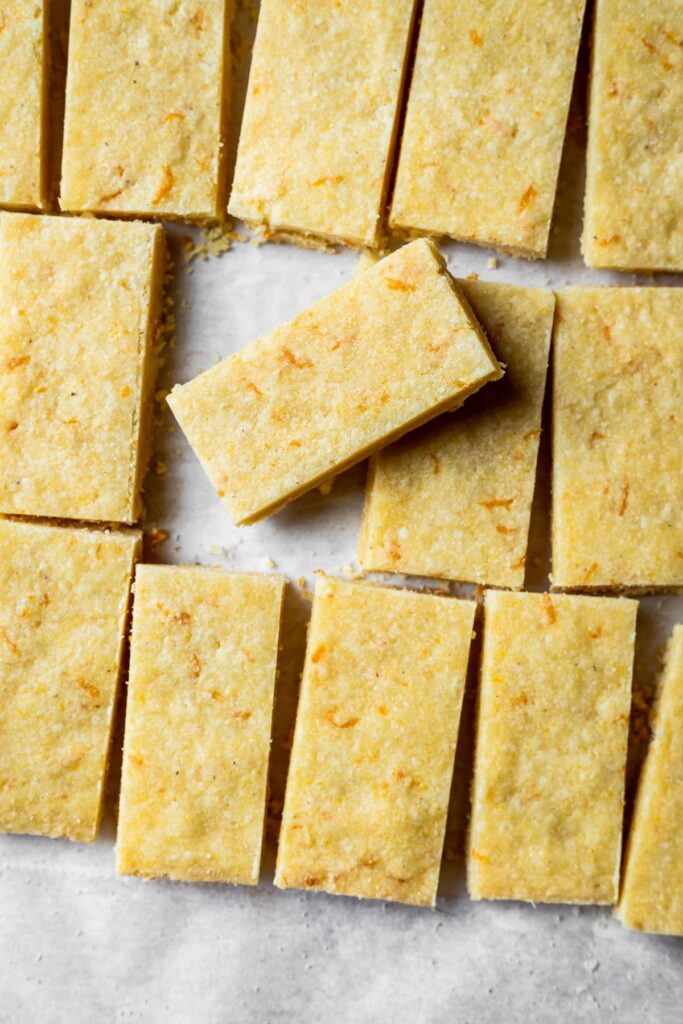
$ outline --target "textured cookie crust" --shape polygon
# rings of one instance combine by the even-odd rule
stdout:
[[[227,107],[229,22],[233,0],[127,0],[126,4],[102,0],[72,0],[60,206],[65,210],[213,221],[223,214],[225,205],[224,128]]]
[[[640,589],[677,588],[683,586],[683,452],[681,434],[683,402],[683,290],[676,288],[573,288],[558,293],[554,354],[553,397],[553,500],[552,504],[553,584],[560,588],[600,589],[627,588]]]
[[[204,567],[144,565],[137,569],[122,782],[117,845],[118,873],[196,881],[219,881],[254,885],[258,882],[265,814],[267,776],[279,627],[285,580],[275,576],[243,575]]]
[[[373,456],[368,481],[359,555],[362,568],[477,582],[481,584],[522,588],[541,425],[541,415],[555,302],[553,292],[492,283],[460,281],[461,286],[506,371],[505,378],[468,401],[464,409],[446,415]]]
[[[389,223],[397,229],[443,235],[532,258],[545,257],[580,36],[585,0],[425,0]]]
[[[153,348],[164,265],[163,229],[146,224],[7,213],[0,215],[0,293],[3,305],[0,329],[0,513],[133,523],[139,517],[141,479],[145,469],[150,399],[156,368]]]
[[[626,758],[637,603],[629,599],[487,591],[468,860],[468,889],[473,899],[512,899],[539,902],[614,903],[618,896]]]
[[[48,2],[20,0],[4,0],[0,9],[0,207],[26,209],[43,208],[47,202],[47,148],[46,143],[48,87]]]
[[[597,0],[593,43],[584,227],[581,247],[587,266],[627,270],[683,270],[683,0]]]
[[[429,241],[418,240],[392,254],[286,324],[171,393],[168,403],[235,523],[246,524],[269,515],[294,498],[359,461],[412,428],[461,403],[470,394],[502,373],[459,287],[452,280],[438,251]]]
[[[642,771],[629,839],[621,898],[616,913],[620,920],[629,927],[650,932],[683,936],[683,834],[680,829],[683,818],[683,625],[677,625],[670,640],[657,702],[653,739]]]
[[[311,234],[354,245],[374,245],[377,241],[393,151],[408,48],[416,4],[415,0],[364,0],[361,11],[338,0],[262,0],[229,212],[253,225],[289,233]]]
[[[51,526],[0,519],[0,831],[41,834],[86,842],[94,841],[99,827],[103,790],[117,690],[131,576],[140,545],[139,533]]]
[[[281,830],[275,882],[276,886],[323,890],[331,893],[433,906],[439,876],[455,750],[475,607],[473,602],[323,578],[316,589]]]

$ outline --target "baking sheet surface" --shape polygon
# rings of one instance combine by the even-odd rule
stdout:
[[[271,815],[262,882],[256,890],[115,878],[112,808],[98,843],[91,847],[37,838],[0,835],[0,1022],[67,1024],[137,1021],[168,1024],[238,1022],[464,1022],[668,1022],[680,1021],[683,1002],[683,941],[627,932],[606,909],[472,903],[466,896],[461,852],[471,718],[465,715],[438,906],[435,912],[273,889],[274,833],[281,800],[314,570],[343,574],[354,570],[365,466],[354,468],[336,481],[329,496],[314,491],[266,522],[237,530],[231,524],[170,415],[160,411],[153,464],[147,480],[147,527],[168,531],[168,539],[151,549],[151,560],[215,564],[238,570],[278,570],[292,579],[287,600],[272,762]],[[355,272],[358,256],[350,251],[329,254],[286,246],[238,244],[220,258],[186,262],[180,237],[187,229],[171,228],[178,329],[160,380],[160,389],[185,381],[338,286]],[[587,271],[579,258],[584,140],[582,87],[577,89],[570,120],[549,260],[533,264],[497,255],[498,267],[489,266],[491,252],[453,244],[445,246],[454,275],[480,274],[483,279],[557,287],[570,283],[635,283],[635,276]],[[636,665],[637,688],[647,695],[656,674],[656,653],[675,621],[683,621],[683,597],[663,596],[642,599]],[[547,435],[545,431],[537,491],[529,586],[547,586]],[[682,280],[658,274],[657,282],[680,284]]]

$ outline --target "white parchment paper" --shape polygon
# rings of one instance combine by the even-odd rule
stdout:
[[[621,927],[606,909],[474,903],[467,898],[459,847],[464,817],[471,719],[465,714],[440,895],[435,912],[309,893],[280,892],[271,885],[275,843],[270,827],[262,880],[257,889],[119,879],[114,875],[114,812],[110,811],[101,839],[92,847],[32,837],[0,836],[0,1021],[7,1024],[139,1021],[166,1024],[241,1022],[383,1022],[441,1024],[604,1022],[670,1024],[683,1018],[683,941],[634,934]],[[152,550],[151,559],[174,562],[197,561],[240,570],[278,569],[293,581],[287,600],[273,749],[271,816],[276,819],[282,796],[309,603],[304,593],[317,569],[340,574],[354,565],[365,470],[361,465],[338,478],[329,497],[314,491],[261,525],[234,529],[171,417],[164,413],[156,431],[155,459],[147,481],[147,526],[168,530],[169,539]],[[358,255],[345,250],[334,255],[283,246],[239,244],[219,259],[185,263],[179,237],[185,230],[173,227],[170,238],[176,261],[177,342],[168,352],[159,387],[186,380],[340,285],[354,273]],[[583,86],[577,87],[563,163],[549,260],[532,264],[502,256],[496,269],[487,265],[491,252],[453,244],[445,246],[453,274],[558,288],[568,283],[635,283],[635,276],[589,272],[578,257],[584,145]],[[656,653],[675,621],[683,621],[683,597],[661,596],[642,599],[636,665],[637,686],[647,695],[656,676]],[[547,586],[548,479],[546,430],[535,507],[530,587]],[[115,806],[115,777],[109,802]]]

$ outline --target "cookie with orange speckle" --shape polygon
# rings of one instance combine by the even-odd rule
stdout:
[[[615,903],[619,889],[624,791],[637,602],[624,598],[486,591],[484,635],[480,677],[476,747],[468,853],[468,889],[473,899],[510,899],[536,902]]]
[[[142,223],[0,213],[0,292],[4,306],[0,324],[0,513],[131,523],[139,517],[141,484],[147,462],[152,391],[156,374],[155,340],[164,268],[164,237],[162,228]]]
[[[436,898],[453,766],[475,609],[474,602],[323,577],[316,588],[280,836],[275,884],[282,888],[319,889],[330,893],[432,906]]]
[[[117,692],[132,570],[140,549],[140,533],[76,527],[62,527],[0,518],[0,831],[40,834],[91,843],[97,836]]]
[[[571,288],[558,293],[554,341],[552,511],[552,579],[554,587],[569,589],[677,589],[683,586],[683,451],[681,444],[683,412],[683,290],[679,288]]]
[[[119,873],[193,881],[219,881],[254,885],[258,882],[265,815],[267,777],[279,630],[285,580],[276,576],[232,573],[205,567],[142,565],[136,575],[123,768],[117,843],[117,869]]]

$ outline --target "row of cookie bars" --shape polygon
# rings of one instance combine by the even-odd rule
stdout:
[[[474,602],[322,577],[316,586],[279,843],[275,885],[431,906],[436,897],[461,709],[476,608]],[[624,782],[637,602],[626,599],[487,591],[468,861],[468,885],[473,898],[612,904],[619,895]],[[139,565],[136,574],[117,845],[117,871],[149,877],[256,884],[259,879],[280,622],[285,580],[276,576],[237,574],[199,566]],[[92,842],[98,833],[115,710],[129,587],[139,549],[138,534],[0,520],[0,644],[3,669],[0,713],[0,829]],[[655,736],[641,784],[619,912],[630,926],[660,931],[683,932],[683,849],[677,817],[683,798],[679,748],[683,719],[683,626],[673,637]]]
[[[371,248],[379,243],[389,197],[388,226],[395,231],[449,236],[530,257],[545,257],[586,0],[423,0],[367,0],[361,14],[336,0],[262,0],[229,212],[270,233],[298,237],[310,235]],[[122,6],[103,0],[72,0],[60,203],[67,211],[209,220],[223,217],[226,199],[225,126],[229,95],[228,27],[233,4],[225,0],[183,0],[177,4],[134,0]],[[585,221],[582,246],[587,264],[622,269],[683,269],[680,154],[683,83],[683,3],[679,0],[596,0]],[[0,206],[42,208],[48,203],[46,125],[48,64],[47,3],[29,3],[4,9],[0,31],[0,93],[21,96],[0,120]],[[409,78],[404,119],[401,107]]]
[[[372,456],[360,542],[361,567],[514,588],[523,586],[548,357],[554,318],[552,521],[554,586],[575,589],[678,588],[683,582],[683,479],[680,442],[683,365],[683,294],[675,288],[576,288],[558,292],[452,279],[432,243],[419,239],[390,255],[296,318],[171,393],[170,405],[235,521],[250,523],[365,457]],[[134,524],[140,513],[140,487],[149,452],[149,419],[156,368],[156,335],[164,262],[163,230],[149,224],[0,213],[0,288],[6,312],[0,323],[0,513]]]
[[[360,541],[360,567],[515,588],[523,587],[549,348],[554,333],[552,513],[553,585],[565,589],[674,589],[683,585],[683,455],[680,442],[683,383],[683,292],[676,288],[575,288],[557,292],[451,279],[433,243],[417,239],[385,258],[291,321],[171,392],[168,402],[225,506],[238,524],[253,522],[370,454],[371,461]]]

